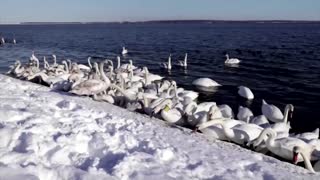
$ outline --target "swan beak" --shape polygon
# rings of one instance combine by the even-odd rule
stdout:
[[[151,112],[149,117],[152,118],[155,114],[155,112],[153,111]]]
[[[167,104],[164,109],[164,111],[168,112],[170,109],[170,108]]]
[[[298,160],[298,153],[297,152],[293,152],[293,163],[296,164],[297,164]]]
[[[196,128],[192,130],[192,133],[196,133],[199,129],[197,126]]]

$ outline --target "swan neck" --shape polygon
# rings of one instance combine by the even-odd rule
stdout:
[[[275,142],[276,134],[272,129],[267,129],[267,134],[269,134],[269,136],[266,142],[267,146],[270,148],[275,148],[277,146]]]
[[[36,62],[36,66],[39,70],[39,59],[36,58],[35,60]]]
[[[114,84],[109,85],[114,88],[120,92],[122,94],[128,99],[131,100],[135,100],[127,94],[122,88]]]
[[[110,81],[106,76],[104,72],[104,62],[101,62],[100,69],[100,73],[104,81],[104,82],[109,84],[110,82]]]
[[[184,65],[187,66],[187,55],[186,53],[184,61]]]
[[[129,72],[130,70],[130,79],[132,82],[133,75],[133,71],[130,67]]]
[[[149,85],[149,73],[147,69],[145,69],[145,85]]]
[[[283,118],[283,122],[286,123],[288,122],[288,117],[290,109],[290,108],[291,107],[287,106],[286,105]]]
[[[48,61],[47,63],[45,56],[43,60],[44,62],[44,67],[45,69],[49,68],[49,66]]]
[[[144,106],[145,107],[149,107],[149,103],[145,95],[143,95],[143,99],[144,103],[143,102]]]
[[[90,68],[91,69],[92,69],[91,58],[89,56],[88,60],[88,64]]]
[[[306,152],[304,148],[303,151],[300,152],[301,155],[304,160],[305,167],[310,171],[314,173],[315,173],[315,172],[310,161],[310,159],[306,154]]]
[[[120,67],[120,63],[121,63],[120,61],[120,57],[118,55],[117,62],[117,69],[121,68]]]
[[[67,73],[69,73],[69,68],[67,62],[64,61],[63,63],[64,63],[66,70]]]
[[[21,64],[19,60],[17,63],[17,67],[16,65],[15,71],[19,71],[21,66]]]
[[[173,91],[174,89],[174,95],[177,99],[178,96],[177,91],[177,87],[174,83],[173,87],[174,85]]]
[[[221,125],[223,129],[223,131],[225,135],[228,139],[234,139],[235,137],[235,136],[234,132],[231,128],[227,127],[225,122],[221,123]]]
[[[55,66],[57,63],[56,56],[53,56],[54,64]]]

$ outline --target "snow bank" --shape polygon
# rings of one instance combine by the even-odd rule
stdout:
[[[152,179],[285,179],[320,179],[320,174],[312,175],[306,169],[260,154],[241,148],[236,145],[224,142],[206,140],[202,135],[180,127],[171,126],[160,120],[135,113],[126,110],[106,103],[96,102],[86,97],[78,97],[63,93],[52,92],[46,87],[0,75],[0,179],[22,179],[26,180],[41,179],[45,180],[62,179]]]

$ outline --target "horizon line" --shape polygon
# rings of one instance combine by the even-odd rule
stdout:
[[[114,23],[120,23],[118,24],[125,23],[143,23],[162,22],[320,22],[320,20],[296,20],[278,19],[274,19],[258,20],[260,19],[252,20],[226,20],[206,19],[164,19],[162,20],[156,20],[136,21],[129,21],[123,20],[125,21],[30,21],[11,23],[1,23],[0,21],[0,25],[28,25],[35,24],[33,25],[40,24],[44,24],[42,25],[49,24],[92,24],[97,23],[95,24]]]

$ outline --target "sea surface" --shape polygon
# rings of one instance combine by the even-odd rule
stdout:
[[[122,58],[123,63],[132,58],[135,65],[148,67],[152,73],[156,73],[177,81],[178,85],[187,89],[197,90],[191,84],[194,79],[201,77],[209,77],[224,85],[214,92],[201,92],[199,101],[214,101],[218,104],[229,104],[236,114],[240,105],[249,107],[257,115],[261,114],[262,98],[284,110],[285,105],[291,103],[296,107],[291,121],[292,131],[297,132],[311,131],[320,126],[320,23],[225,23],[208,24],[202,23],[178,23],[114,24],[45,25],[0,25],[0,36],[4,36],[9,43],[14,38],[18,41],[16,45],[10,43],[0,47],[0,73],[8,71],[8,66],[18,59],[26,63],[33,52],[42,59],[44,55],[52,63],[52,54],[56,54],[59,62],[68,58],[76,62],[86,63],[88,56],[92,56],[94,61],[101,61],[106,58],[115,60],[117,55],[121,53],[122,46],[126,46],[130,53]],[[175,67],[169,72],[159,69],[159,63],[167,61],[170,52],[174,63],[184,58],[184,54],[188,53],[188,66],[186,70]],[[237,96],[237,87],[241,85],[247,86],[253,91],[255,98],[251,103]],[[238,67],[228,67],[224,65],[225,53],[242,61]]]

